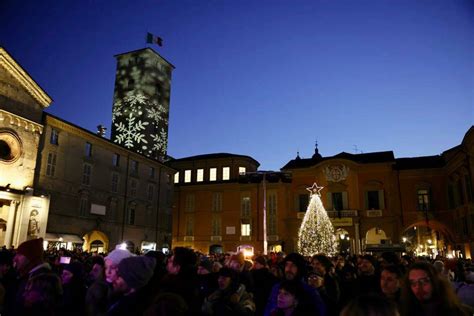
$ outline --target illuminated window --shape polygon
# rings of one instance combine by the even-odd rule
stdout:
[[[51,129],[50,142],[51,143],[49,144],[58,145],[59,135],[59,134],[58,130],[57,130],[53,128],[54,129]]]
[[[191,170],[185,170],[185,175],[184,182],[186,183],[190,183],[191,181]]]
[[[223,172],[222,176],[222,180],[229,180],[230,178],[230,167],[223,167],[222,172]]]
[[[251,227],[249,223],[242,223],[241,226],[241,236],[250,236],[251,231]]]
[[[179,183],[179,172],[176,172],[174,176],[174,183]]]
[[[114,167],[118,167],[119,165],[120,159],[120,155],[115,153],[114,152],[112,159],[112,164]]]
[[[56,159],[56,154],[54,153],[49,153],[48,156],[47,164],[46,175],[50,176],[54,176],[55,175]]]
[[[88,157],[92,157],[92,144],[88,142],[86,142],[85,147],[85,156]]]
[[[246,167],[239,167],[239,174],[241,175],[245,175],[246,171]]]
[[[196,180],[197,182],[201,182],[203,181],[204,173],[204,169],[197,169],[197,176]]]
[[[119,174],[117,173],[112,173],[111,184],[111,190],[113,193],[117,193],[118,192]]]
[[[209,176],[209,181],[216,181],[217,179],[217,168],[210,168],[209,173],[210,171]]]
[[[84,164],[83,167],[83,173],[82,180],[82,184],[86,185],[90,185],[91,169],[91,165],[87,164]]]

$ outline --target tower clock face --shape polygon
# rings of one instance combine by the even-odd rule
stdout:
[[[15,133],[8,130],[0,130],[0,163],[10,163],[14,162],[21,156],[22,148],[21,142],[19,138]]]

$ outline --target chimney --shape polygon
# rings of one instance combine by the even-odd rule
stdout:
[[[100,137],[105,137],[106,132],[107,128],[101,124],[97,126],[97,135],[102,136]]]

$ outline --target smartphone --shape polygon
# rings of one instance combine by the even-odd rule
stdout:
[[[60,257],[60,264],[69,264],[71,260],[71,257]]]

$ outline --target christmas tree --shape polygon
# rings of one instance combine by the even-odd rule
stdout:
[[[321,201],[320,192],[323,187],[318,187],[315,182],[312,187],[306,189],[311,192],[311,199],[298,233],[298,252],[305,256],[311,256],[315,254],[322,253],[331,256],[337,254],[337,239],[334,233],[334,228]]]

